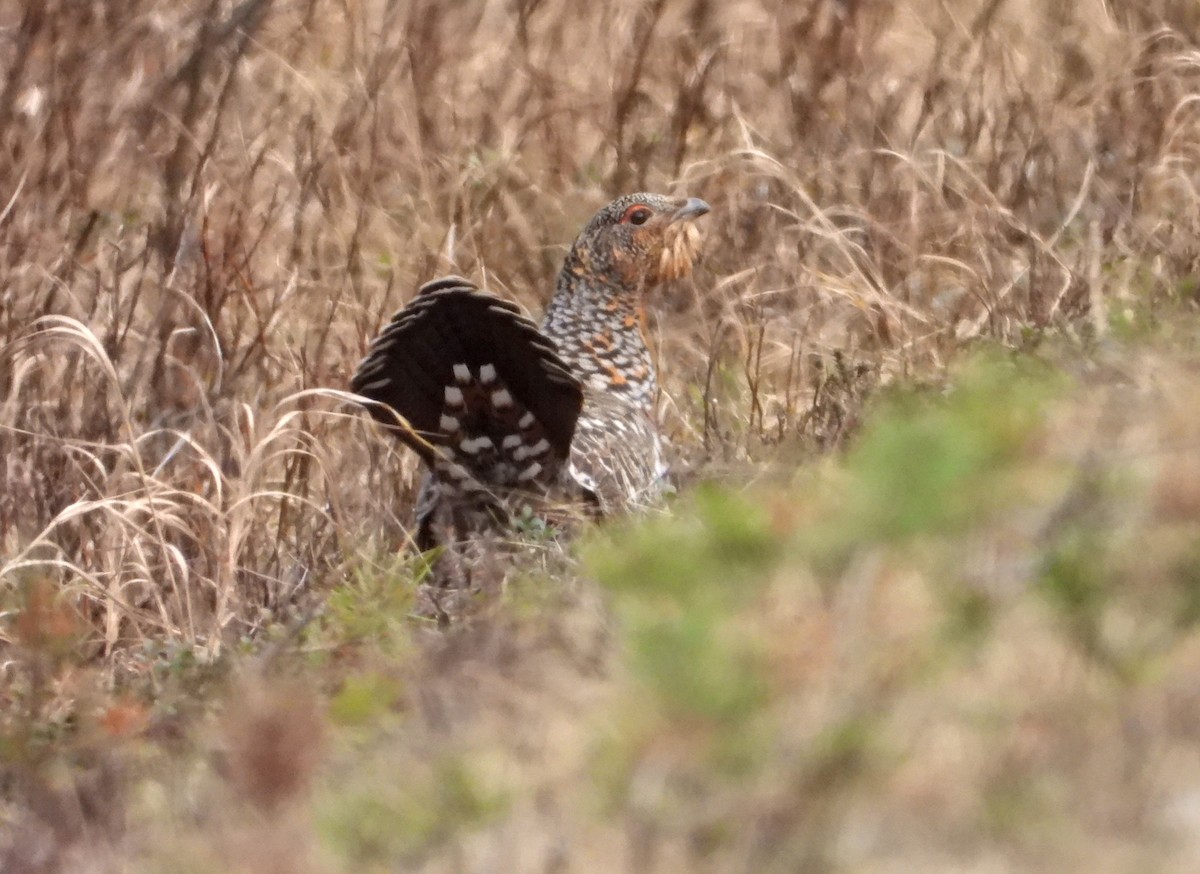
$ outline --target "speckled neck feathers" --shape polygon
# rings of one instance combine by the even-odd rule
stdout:
[[[556,291],[546,311],[542,329],[546,335],[555,339],[558,353],[589,390],[611,392],[649,413],[652,409],[657,391],[657,382],[650,350],[645,337],[646,319],[641,290],[624,288],[589,274],[576,275],[569,259],[559,276]]]

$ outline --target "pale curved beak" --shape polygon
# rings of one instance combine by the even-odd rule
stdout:
[[[670,220],[672,223],[684,220],[688,220],[697,218],[711,211],[710,206],[700,198],[692,198],[688,198],[682,207],[675,211]]]

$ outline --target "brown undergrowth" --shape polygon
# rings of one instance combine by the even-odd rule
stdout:
[[[1200,14],[1192,2],[697,0],[399,2],[328,0],[0,0],[0,753],[0,867],[13,871],[93,870],[884,870],[1162,865],[1194,862],[1191,738],[1196,499],[1194,358],[1200,146]],[[700,269],[651,303],[681,498],[668,513],[590,540],[582,558],[530,519],[518,563],[480,567],[483,593],[418,602],[422,564],[405,553],[415,462],[379,436],[343,392],[368,339],[423,279],[456,271],[540,313],[567,242],[609,196],[639,189],[682,191],[710,201]],[[994,419],[1005,403],[1033,415]]]

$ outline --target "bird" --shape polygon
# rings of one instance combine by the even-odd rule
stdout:
[[[635,192],[618,198],[600,209],[585,225],[567,252],[540,327],[514,304],[485,291],[461,276],[445,276],[426,282],[375,338],[350,381],[351,390],[382,427],[419,455],[427,470],[416,502],[414,543],[422,552],[499,528],[524,509],[544,506],[547,500],[579,501],[603,517],[653,501],[661,489],[666,470],[663,442],[656,419],[657,373],[647,339],[646,295],[655,286],[690,274],[700,246],[696,220],[711,210],[701,198]]]

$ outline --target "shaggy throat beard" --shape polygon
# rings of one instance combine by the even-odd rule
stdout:
[[[685,277],[691,274],[694,261],[699,249],[700,231],[691,220],[668,225],[664,231],[663,246],[658,267],[658,274],[656,278],[659,282],[669,281]]]

